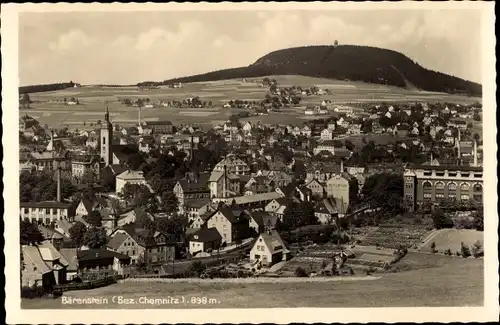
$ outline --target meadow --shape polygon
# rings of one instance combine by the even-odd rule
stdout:
[[[197,96],[203,101],[212,101],[214,107],[205,109],[164,107],[158,108],[143,108],[141,114],[142,120],[170,120],[176,124],[190,123],[211,125],[226,121],[235,111],[222,106],[231,100],[259,101],[265,98],[268,89],[257,86],[262,78],[250,78],[245,81],[239,80],[227,80],[184,84],[182,88],[173,88],[161,87],[157,89],[141,90],[135,87],[107,87],[87,86],[56,91],[30,94],[32,102],[30,109],[20,109],[20,115],[28,114],[38,119],[42,125],[47,124],[52,127],[82,128],[84,123],[88,125],[103,119],[106,106],[109,107],[112,122],[128,126],[138,121],[138,108],[128,107],[118,101],[122,99],[149,98],[153,101],[164,101],[181,100]],[[443,101],[461,103],[473,103],[481,100],[478,98],[428,92],[407,90],[395,87],[299,76],[270,76],[276,79],[280,87],[300,86],[305,87],[318,86],[332,91],[332,95],[320,95],[305,97],[301,103],[301,107],[311,104],[317,104],[326,99],[338,104],[360,102],[388,102]],[[277,113],[247,118],[252,121],[260,121],[266,124],[301,124],[307,120],[301,109],[296,108]],[[70,99],[72,97],[78,98],[80,105],[65,106],[63,102],[64,98]]]
[[[160,298],[171,296],[176,297],[184,296],[187,300],[193,297],[203,296],[217,301],[217,305],[188,305],[184,304],[174,305],[135,305],[127,307],[113,303],[98,306],[80,305],[62,305],[60,299],[44,299],[22,300],[22,308],[146,308],[258,308],[313,307],[397,307],[480,306],[484,304],[483,259],[467,259],[430,254],[410,252],[399,262],[414,266],[411,271],[375,274],[378,279],[362,281],[299,282],[257,283],[206,282],[178,283],[145,282],[141,283],[126,282],[88,291],[74,291],[65,294],[74,297],[108,297],[110,302],[112,296]]]
[[[424,245],[420,247],[420,251],[429,252],[433,249],[431,247],[432,243],[435,243],[435,249],[440,252],[444,252],[445,250],[450,249],[453,254],[457,251],[460,251],[462,241],[466,246],[470,246],[478,241],[483,244],[484,240],[484,233],[480,231],[475,230],[463,229],[443,229],[437,231],[434,236],[428,239]]]

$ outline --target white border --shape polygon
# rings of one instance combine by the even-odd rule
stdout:
[[[417,2],[315,3],[257,3],[181,4],[177,3],[163,4],[97,4],[2,4],[1,13],[2,55],[2,74],[3,147],[5,226],[5,260],[10,262],[6,263],[6,306],[8,323],[100,323],[178,323],[217,323],[226,322],[237,323],[244,322],[248,323],[333,322],[397,322],[401,321],[420,322],[466,322],[473,321],[478,322],[498,320],[499,310],[497,235],[498,223],[496,185],[496,144],[495,57],[494,2]],[[435,308],[355,308],[235,309],[158,310],[146,313],[135,310],[73,310],[20,310],[19,252],[18,237],[19,228],[18,217],[19,210],[18,175],[18,145],[17,141],[18,115],[18,13],[22,11],[38,12],[71,11],[136,11],[169,10],[174,11],[197,10],[261,10],[270,11],[311,10],[373,10],[430,9],[435,10],[458,9],[467,10],[474,9],[482,11],[483,95],[484,168],[485,226],[485,307]],[[354,296],[364,292],[353,292]]]

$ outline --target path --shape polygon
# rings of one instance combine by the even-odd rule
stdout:
[[[441,229],[439,230],[435,230],[430,233],[418,246],[417,250],[419,250],[423,247],[424,247],[437,236],[442,233],[442,231],[445,229]]]

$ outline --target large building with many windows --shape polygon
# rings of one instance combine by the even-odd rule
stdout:
[[[405,169],[404,176],[404,197],[411,210],[426,202],[437,203],[441,200],[446,199],[455,199],[458,201],[474,200],[482,203],[483,197],[483,167],[471,166],[450,165],[444,166],[443,165],[426,165],[412,166]]]

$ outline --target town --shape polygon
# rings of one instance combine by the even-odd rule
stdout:
[[[185,278],[312,277],[368,275],[403,271],[402,261],[408,253],[478,258],[483,255],[482,240],[461,240],[462,229],[483,231],[482,105],[438,102],[336,104],[334,100],[323,100],[319,105],[303,107],[304,115],[316,116],[298,125],[267,124],[245,120],[248,115],[266,114],[299,104],[302,96],[330,93],[315,86],[280,88],[274,79],[264,78],[259,87],[268,87],[269,95],[260,103],[228,100],[226,106],[244,108],[249,114],[234,114],[225,122],[208,129],[195,124],[176,124],[167,120],[148,121],[141,119],[140,110],[137,123],[127,126],[113,123],[106,102],[102,103],[102,120],[79,129],[52,128],[27,114],[20,116],[20,228],[23,298],[61,293],[70,290],[90,289],[113,283],[120,279],[147,278]],[[181,101],[152,103],[149,99],[121,100],[122,105],[145,107],[149,105],[192,107],[206,107],[217,105],[196,97]],[[20,105],[29,106],[29,95],[20,97]],[[67,105],[78,105],[78,97],[63,101]],[[447,236],[460,238],[446,244]]]

